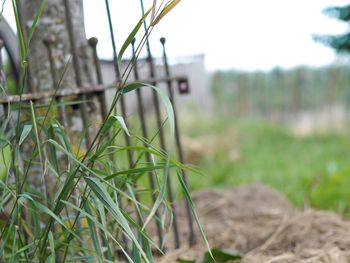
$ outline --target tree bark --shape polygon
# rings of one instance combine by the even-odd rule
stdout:
[[[83,4],[83,0],[47,0],[42,14],[36,26],[35,32],[30,42],[27,59],[30,76],[31,91],[40,92],[48,92],[54,90],[67,63],[69,63],[68,69],[63,77],[63,79],[60,89],[72,89],[81,88],[95,83],[93,71],[93,62],[92,51],[86,38],[84,23]],[[23,30],[27,40],[29,31],[33,23],[34,18],[40,6],[42,0],[17,0]],[[29,177],[29,183],[38,188],[45,186],[48,193],[52,193],[55,182],[54,174],[49,173],[45,178],[46,184],[40,184],[41,179],[36,176]],[[80,135],[82,129],[88,126],[88,123],[84,123],[77,128]],[[72,111],[70,118],[82,114]],[[69,4],[70,17],[67,16],[66,4]],[[79,108],[86,112],[86,106],[79,105]],[[85,97],[78,96],[77,100],[83,100]],[[71,34],[74,38],[74,48],[72,44]],[[77,142],[78,145],[80,138],[75,135]],[[75,144],[74,137],[71,142]],[[71,22],[71,29],[70,27],[69,18]],[[73,58],[75,52],[77,56]],[[79,76],[77,78],[77,72],[79,72]],[[71,131],[74,130],[66,128]]]
[[[72,52],[73,48],[70,41],[66,14],[65,9],[64,0],[47,0],[42,14],[37,25],[34,35],[31,41],[28,53],[28,59],[32,88],[35,91],[46,91],[52,89],[55,82],[51,73],[49,54],[47,46],[43,42],[48,39],[54,40],[51,46],[53,64],[58,77],[61,75],[66,64],[70,60],[70,66],[64,77],[63,84],[63,88],[77,88],[77,84],[72,57]],[[72,30],[74,37],[78,60],[79,70],[81,77],[81,86],[87,85],[93,82],[92,75],[92,54],[86,38],[84,23],[83,4],[83,0],[69,0],[69,2],[72,24]],[[41,0],[19,0],[22,21],[25,33],[29,31],[36,13],[40,6]]]

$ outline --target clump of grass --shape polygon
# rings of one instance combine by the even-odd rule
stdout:
[[[162,218],[154,218],[163,224],[169,210],[165,195],[167,177],[170,171],[179,175],[179,184],[187,199],[192,204],[187,188],[180,175],[180,170],[188,168],[174,160],[171,154],[174,137],[174,119],[172,105],[164,92],[156,87],[142,83],[125,84],[132,67],[128,67],[118,87],[107,117],[99,127],[91,143],[84,151],[72,144],[72,138],[57,119],[57,105],[54,98],[44,105],[31,102],[29,108],[21,102],[16,108],[16,122],[12,127],[8,119],[4,121],[0,135],[0,261],[11,262],[86,262],[114,262],[119,259],[119,253],[130,262],[153,262],[152,249],[160,249],[145,230],[145,225],[153,219],[156,211],[161,206],[163,210]],[[125,124],[123,117],[114,114],[114,110],[119,100],[124,94],[143,87],[155,89],[162,101],[167,113],[170,143],[169,152],[165,153],[152,144],[152,140],[147,140],[130,131]],[[20,92],[20,97],[24,90],[27,68],[27,50],[46,1],[42,1],[29,32],[28,40],[24,40],[15,1],[12,2],[17,24],[18,37],[20,45],[22,73]],[[175,5],[179,1],[170,1],[161,8],[155,11],[156,5],[142,17],[123,45],[120,54],[119,61],[152,9],[154,14],[150,29],[137,47],[138,55],[151,30]],[[140,200],[140,192],[135,184],[149,172],[153,171],[157,177],[157,189],[143,189],[143,191],[151,192],[157,196],[155,203],[150,205]],[[131,150],[137,161],[131,166],[124,167],[114,158],[124,154]],[[123,132],[132,137],[136,144],[129,146],[121,145]],[[149,152],[153,157],[153,163],[142,163],[142,156]],[[65,72],[62,72],[61,80],[55,89],[59,89]]]

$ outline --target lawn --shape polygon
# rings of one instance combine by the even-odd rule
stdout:
[[[185,122],[182,128],[184,142],[189,162],[193,162],[202,169],[203,173],[200,179],[197,175],[190,175],[191,188],[195,190],[211,187],[221,188],[259,182],[272,186],[285,194],[296,206],[310,205],[317,208],[331,209],[344,214],[349,214],[350,186],[350,136],[345,133],[334,132],[322,133],[316,133],[302,137],[295,135],[288,129],[279,125],[260,121],[244,120],[234,121],[224,118],[213,120],[198,120]],[[190,123],[196,123],[195,127]]]

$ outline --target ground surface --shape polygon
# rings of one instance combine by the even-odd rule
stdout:
[[[244,256],[242,263],[250,263],[267,262],[271,263],[294,262],[335,262],[339,263],[350,262],[350,222],[343,220],[340,216],[330,212],[320,211],[309,209],[295,209],[282,194],[264,185],[256,184],[221,190],[204,190],[193,194],[197,212],[211,247],[215,247],[241,252]],[[158,262],[176,262],[176,258],[197,259],[201,258],[206,249],[203,242],[199,242],[195,247],[189,248],[185,246],[170,252]],[[180,225],[183,232],[182,237],[186,238],[186,229],[182,226],[187,225],[184,216],[184,204],[180,202],[177,208],[180,215]]]

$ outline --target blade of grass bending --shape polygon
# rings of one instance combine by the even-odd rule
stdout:
[[[206,252],[202,261],[202,263],[212,263],[214,257],[216,262],[232,262],[237,260],[241,260],[243,258],[242,255],[241,255],[236,252],[226,251],[221,249],[215,248],[214,248],[207,252]],[[211,252],[212,255],[211,256],[209,252]]]
[[[212,254],[211,251],[210,246],[200,223],[196,212],[194,206],[193,201],[191,197],[188,189],[182,177],[182,176],[178,171],[177,176],[183,191],[185,197],[191,209],[191,211],[193,215],[200,232],[202,238],[212,258],[214,259]]]
[[[122,116],[111,116],[114,118],[118,121],[125,133],[130,137],[130,134],[124,119]]]
[[[49,238],[50,252],[51,253],[49,259],[50,257],[50,263],[55,263],[56,259],[55,247],[55,243],[53,235],[51,231],[50,230],[48,237]]]
[[[145,252],[149,261],[150,262],[154,262],[153,258],[153,254],[151,248],[150,243],[146,237],[142,236],[142,244]],[[142,216],[142,214],[138,205],[138,202],[134,193],[134,191],[130,184],[127,183],[126,185],[131,197],[132,197],[133,201],[133,202],[135,205],[137,213],[141,220],[141,222],[143,221]],[[160,249],[159,250],[160,252]]]
[[[15,231],[14,217],[11,218],[11,223],[7,224],[9,225],[8,227],[3,229],[4,233],[3,232],[3,237],[1,238],[0,247],[0,254],[4,255],[5,252],[4,252],[7,246],[11,241],[11,239],[10,239],[13,235],[13,231]]]
[[[60,170],[59,160],[56,150],[53,145],[49,144],[48,151],[49,155],[47,156],[49,161],[49,165],[53,174],[57,176],[57,178],[59,178]],[[47,135],[45,135],[49,138],[54,140],[55,138],[55,132],[52,122],[54,121],[50,120],[50,123],[48,128],[46,132]],[[50,165],[51,164],[53,165]]]
[[[17,242],[16,244],[17,240],[17,231],[15,227],[13,230],[14,231],[13,240],[11,255],[9,262],[10,263],[16,263],[16,249],[15,249],[17,245],[16,246]]]
[[[132,197],[128,196],[125,191],[120,190],[118,187],[116,187],[112,184],[105,180],[104,182],[105,182],[107,186],[111,188],[111,189],[115,191],[114,192],[115,194],[119,194],[123,197],[127,199],[125,200],[133,201]],[[149,210],[147,206],[143,204],[139,201],[136,201],[139,206],[143,208],[143,209],[148,211]],[[104,180],[103,178],[99,177],[100,180]]]
[[[52,124],[52,126],[54,130],[55,135],[64,147],[64,149],[68,151],[69,152],[71,152],[71,146],[67,138],[66,134],[62,125],[57,121],[54,121],[56,122]]]
[[[40,17],[41,17],[43,11],[46,3],[46,0],[42,0],[34,18],[34,19],[29,32],[28,37],[26,48],[28,49],[30,44],[30,42],[32,38],[36,28],[36,26]]]
[[[169,138],[168,154],[166,160],[165,171],[165,175],[162,186],[161,186],[159,194],[153,205],[152,209],[150,213],[145,221],[143,228],[144,229],[150,221],[153,216],[165,197],[168,177],[169,175],[169,170],[171,158],[171,152],[172,154],[175,138],[175,121],[173,108],[169,98],[165,92],[156,86],[145,83],[134,83],[126,86],[121,92],[126,93],[138,88],[144,87],[148,87],[154,89],[160,97],[164,106],[165,106],[166,111],[169,123]]]
[[[106,245],[105,249],[106,251],[104,252],[106,261],[111,260],[109,261],[114,262],[114,260],[112,250],[108,240],[108,236],[106,233],[106,231],[104,231],[97,225],[99,228],[101,232],[100,233],[101,239],[103,240],[105,247]],[[96,199],[93,199],[94,206],[97,211],[98,211],[99,219],[100,224],[106,229],[107,229],[107,225],[105,209],[104,208],[100,201]]]
[[[17,6],[15,0],[12,0],[12,5],[16,23],[17,35],[19,42],[20,51],[21,59],[21,64],[22,68],[25,68],[26,66],[26,53],[27,55],[26,47],[23,36],[22,30],[19,19],[19,14]]]
[[[66,230],[76,238],[81,241],[81,240],[77,234],[70,230],[58,216],[52,211],[49,208],[34,200],[30,195],[24,193],[19,195],[19,202],[24,199],[29,201],[40,211],[50,216]]]
[[[128,223],[128,222],[121,211],[118,204],[114,202],[112,198],[106,193],[108,193],[106,188],[105,188],[103,184],[101,184],[99,179],[87,177],[85,175],[84,178],[86,182],[89,186],[92,191],[95,195],[102,203],[105,207],[111,214],[118,223],[123,230],[124,233],[133,241],[140,251],[140,252],[146,261],[148,262],[147,258],[139,243],[135,237]]]
[[[23,251],[28,250],[32,247],[36,245],[39,241],[37,240],[35,240],[33,241],[28,244],[24,246],[20,249],[16,251],[16,254],[19,255],[21,253],[23,253]]]
[[[142,261],[141,256],[139,252],[137,247],[136,247],[134,243],[132,243],[132,252],[131,250],[132,258],[134,263],[141,263]]]
[[[104,180],[105,184],[106,183],[108,182],[103,178],[93,169],[91,169],[79,160],[71,153],[69,152],[55,141],[49,139],[48,142],[51,143],[56,147],[65,153],[71,160],[75,162],[78,166],[83,168],[91,174],[99,178],[99,180]],[[58,200],[65,199],[66,199],[66,194],[70,191],[65,189],[71,189],[68,187],[63,187],[61,192],[57,198]],[[67,185],[72,183],[74,179],[74,174],[68,176],[65,184]],[[117,191],[125,197],[129,199],[131,198],[126,195],[126,194],[119,190],[115,188],[112,188]],[[55,212],[59,213],[61,210],[61,205],[58,205],[55,211]],[[109,186],[113,187],[112,185],[108,184]]]
[[[158,170],[160,169],[164,169],[164,165],[149,165],[151,166],[147,166],[138,168],[130,169],[122,171],[120,171],[106,177],[105,180],[110,180],[118,176],[123,175],[130,175],[130,174],[134,175],[142,173],[146,173],[152,171]]]
[[[153,0],[153,2],[151,10],[152,10],[151,17],[151,21],[153,21],[155,16],[156,8],[157,4],[157,0]]]
[[[51,139],[50,138],[47,142],[51,143],[53,145],[57,148],[64,152],[69,158],[75,162],[81,167],[85,169],[92,174],[98,176],[98,175],[95,171],[91,169],[76,157],[70,152],[68,151],[55,141]]]
[[[152,8],[145,13],[134,28],[129,35],[123,44],[119,52],[118,58],[118,62],[121,62],[122,57],[124,53],[127,48],[132,42],[136,35],[140,29],[142,25],[144,20],[146,19],[150,12],[151,12]]]
[[[62,200],[61,202],[68,206],[69,206],[76,210],[76,211],[81,213],[81,215],[86,217],[93,221],[96,225],[98,227],[102,230],[105,235],[110,237],[121,249],[126,258],[130,261],[128,262],[132,262],[132,260],[123,248],[123,247],[107,229],[107,227],[102,224],[95,218],[91,215],[86,212],[79,207],[69,202],[65,201]]]
[[[136,82],[134,83],[132,83],[125,86],[121,89],[121,93],[124,94],[128,93],[134,90],[144,87],[145,85],[144,83]]]
[[[146,152],[154,155],[163,159],[166,159],[166,154],[162,152],[162,151],[151,146],[151,145],[146,142],[146,144],[148,144],[149,148],[144,146],[127,146],[123,147],[113,146],[108,146],[108,148],[113,150],[113,153],[114,152],[118,152],[131,150],[137,152],[144,153]],[[139,140],[143,142],[145,141],[143,140]],[[116,149],[114,150],[112,149]]]
[[[136,221],[132,218],[128,212],[121,210],[121,211],[125,218],[135,229],[136,230],[140,233],[142,237],[147,239],[157,250],[161,251],[159,247],[156,244],[149,236],[145,231],[141,229],[141,228]]]
[[[94,221],[89,218],[87,218],[88,225],[91,236],[92,244],[93,242],[94,252],[96,253],[95,260],[96,258],[96,262],[101,263],[103,262],[103,257],[101,249],[100,240],[99,242],[98,235],[96,229],[96,227]],[[86,202],[85,201],[84,209],[88,214],[92,215],[92,211],[88,203]]]
[[[114,125],[116,123],[118,123],[120,126],[129,137],[130,135],[130,134],[123,117],[121,116],[115,115],[111,115],[113,116],[109,116],[105,124],[101,130],[100,135],[101,137],[105,136]],[[119,131],[116,131],[116,133],[119,133]]]
[[[29,124],[28,125],[24,125],[20,138],[19,143],[20,146],[26,138],[28,136],[32,129],[33,125]]]
[[[4,180],[5,182],[5,178],[9,175],[11,160],[11,146],[9,143],[4,146],[5,147],[0,148],[0,181]]]
[[[159,15],[152,21],[151,26],[154,26],[160,22],[164,17],[166,15],[182,0],[174,0],[172,1],[166,5]]]
[[[14,190],[13,190],[6,184],[1,180],[0,179],[0,183],[2,194],[0,200],[0,207],[5,207],[5,206],[9,201],[11,198],[16,199],[16,194]]]
[[[39,157],[42,168],[43,173],[45,169],[44,168],[43,159],[41,150],[41,146],[39,136],[37,125],[36,118],[34,110],[33,103],[34,102],[30,101],[30,105],[32,118],[33,128],[34,126],[35,137],[38,149]],[[44,177],[44,174],[43,175]]]

